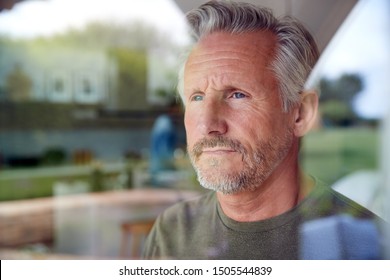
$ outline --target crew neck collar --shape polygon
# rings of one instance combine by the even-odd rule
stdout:
[[[299,219],[301,213],[301,209],[305,208],[307,204],[308,204],[312,197],[316,197],[317,192],[321,191],[321,186],[318,182],[316,178],[312,178],[315,180],[315,184],[311,192],[302,200],[295,206],[289,210],[279,215],[266,219],[258,221],[250,222],[240,222],[230,218],[224,213],[215,193],[215,197],[217,202],[217,212],[219,217],[224,225],[229,228],[235,231],[248,232],[253,232],[268,231],[280,227],[289,222],[295,219]]]

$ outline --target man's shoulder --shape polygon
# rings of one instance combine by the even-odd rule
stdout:
[[[168,208],[158,217],[148,238],[145,247],[143,258],[184,258],[195,257],[198,253],[197,249],[202,249],[199,245],[207,238],[205,228],[211,224],[216,224],[211,220],[217,216],[217,211],[216,196],[214,192],[210,192],[190,199],[179,202]]]

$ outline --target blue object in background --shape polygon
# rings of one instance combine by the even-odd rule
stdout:
[[[300,259],[313,260],[339,260],[343,259],[348,260],[360,259],[364,260],[381,258],[379,233],[376,225],[372,220],[364,219],[360,219],[345,215],[332,216],[311,221],[304,223],[300,231],[301,245]]]
[[[160,115],[156,120],[152,130],[151,143],[150,171],[151,175],[151,181],[153,185],[159,185],[157,177],[159,173],[165,171],[174,170],[174,153],[176,145],[176,132],[173,123],[171,119],[168,115]]]

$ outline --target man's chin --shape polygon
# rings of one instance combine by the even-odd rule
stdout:
[[[213,190],[221,193],[225,195],[230,195],[237,194],[243,192],[249,192],[254,191],[265,181],[267,176],[260,176],[260,174],[253,174],[245,172],[236,172],[224,170],[220,170],[218,171],[210,169],[206,169],[204,170],[197,170],[197,174],[198,180],[201,186],[207,189]]]
[[[240,191],[237,187],[227,186],[224,184],[218,184],[216,183],[206,182],[199,180],[200,183],[203,188],[210,190],[226,195],[231,195],[239,193]]]
[[[226,173],[222,172],[218,173],[217,171],[215,172],[208,172],[204,173],[202,172],[198,172],[198,180],[201,186],[208,189],[225,194],[236,194],[244,189],[242,182],[238,177],[239,176],[234,176],[230,173]]]

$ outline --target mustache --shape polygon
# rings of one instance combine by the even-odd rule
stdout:
[[[205,148],[224,147],[230,148],[231,149],[242,154],[244,157],[247,153],[247,151],[240,141],[221,136],[216,136],[218,137],[208,138],[203,138],[197,142],[195,144],[192,148],[191,153],[196,158],[200,156]]]

